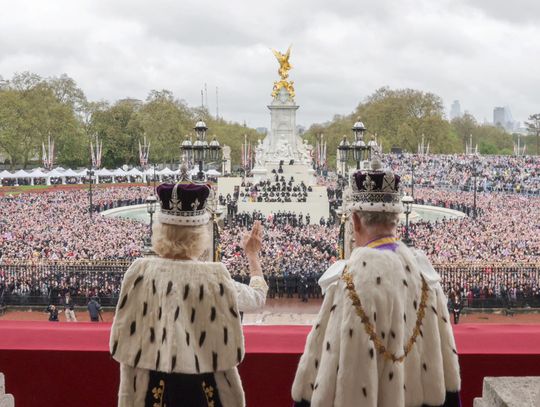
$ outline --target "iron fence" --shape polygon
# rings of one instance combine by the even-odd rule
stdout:
[[[115,306],[118,298],[123,276],[131,263],[131,260],[105,261],[78,260],[80,261],[59,261],[0,263],[0,305],[39,307],[51,304],[61,304],[66,291],[70,292],[76,306],[85,306],[91,298],[96,297],[103,306]],[[540,264],[517,263],[464,264],[433,264],[440,276],[443,289],[447,291],[458,286],[472,293],[462,296],[463,305],[470,308],[532,307],[536,308],[540,307]],[[292,293],[300,293],[299,280],[295,275],[292,289]],[[316,278],[311,279],[316,285]]]

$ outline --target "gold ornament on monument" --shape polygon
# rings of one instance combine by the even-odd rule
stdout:
[[[295,95],[294,86],[294,82],[288,80],[288,71],[293,68],[289,62],[289,60],[291,49],[290,45],[285,55],[279,51],[272,49],[272,51],[276,57],[280,66],[278,70],[281,80],[274,82],[272,97],[276,98],[283,87],[289,94],[291,101]]]

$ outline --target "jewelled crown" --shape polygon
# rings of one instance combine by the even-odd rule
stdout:
[[[381,160],[377,157],[370,162],[370,169],[366,171],[360,170],[354,173],[351,180],[352,188],[352,209],[355,210],[377,212],[386,212],[399,213],[403,212],[403,207],[401,202],[400,185],[400,176],[393,173],[390,169],[383,170]]]
[[[181,183],[171,184],[165,183],[157,186],[157,194],[159,198],[161,207],[158,216],[160,223],[184,226],[194,226],[206,224],[210,219],[210,214],[207,209],[207,203],[211,190],[209,186],[205,184]]]

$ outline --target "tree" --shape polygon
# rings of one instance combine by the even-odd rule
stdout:
[[[150,160],[169,163],[179,162],[180,158],[180,147],[185,135],[189,133],[194,125],[194,120],[188,108],[180,101],[174,98],[172,92],[166,90],[158,91],[150,91],[145,104],[138,113],[137,117],[141,126],[143,133],[151,144],[150,153]]]
[[[109,107],[97,110],[91,115],[91,137],[98,136],[103,143],[102,160],[104,166],[109,167],[115,167],[127,164],[138,165],[138,141],[142,138],[143,130],[137,116],[137,114],[141,107],[140,103],[132,100],[122,100]]]
[[[534,114],[530,115],[528,120],[526,123],[529,134],[537,136],[536,137],[536,155],[540,155],[540,113],[536,113],[538,114]]]
[[[25,169],[30,161],[41,159],[41,144],[46,141],[49,136],[54,139],[57,147],[57,162],[76,163],[80,158],[80,144],[81,140],[80,125],[71,106],[59,101],[51,87],[37,75],[25,73],[15,75],[13,79],[5,84],[0,91],[0,148],[6,152],[12,168],[16,165],[22,165]]]
[[[399,147],[410,152],[416,152],[423,135],[426,143],[430,143],[430,151],[438,153],[451,153],[461,151],[459,141],[455,131],[444,118],[442,99],[431,93],[408,89],[393,90],[385,87],[377,90],[355,109],[350,115],[342,116],[336,115],[330,123],[313,125],[306,133],[305,137],[313,144],[318,134],[323,133],[328,143],[328,151],[331,155],[335,151],[344,134],[352,141],[351,127],[359,117],[368,129],[368,141],[371,135],[376,135],[379,141],[382,142],[384,151],[388,151],[393,147]]]
[[[478,126],[476,119],[469,113],[465,113],[463,116],[454,118],[451,122],[451,124],[455,131],[461,143],[463,149],[464,151],[466,146],[469,141],[470,137]]]

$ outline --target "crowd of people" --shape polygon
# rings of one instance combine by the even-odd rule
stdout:
[[[463,306],[476,307],[504,306],[509,308],[517,306],[531,306],[540,307],[540,270],[533,266],[508,264],[496,267],[490,266],[465,267],[458,265],[437,266],[443,282],[443,288],[450,298],[457,296],[460,300]]]
[[[246,182],[241,183],[239,192],[231,199],[254,202],[307,202],[308,192],[312,192],[312,187],[307,185],[302,181],[299,183],[295,183],[293,176],[287,181],[284,176],[275,175],[275,181],[267,180],[256,183]]]
[[[436,205],[465,212],[466,217],[427,222],[411,217],[409,234],[415,247],[423,250],[438,268],[498,263],[497,273],[448,273],[443,276],[447,290],[453,290],[463,298],[509,298],[534,297],[539,295],[539,274],[511,272],[505,274],[510,280],[502,280],[498,277],[506,269],[520,265],[537,269],[540,250],[540,197],[536,196],[540,171],[539,159],[529,157],[479,157],[482,167],[476,199],[470,188],[472,173],[469,156],[429,156],[405,155],[401,157],[385,156],[387,164],[403,174],[403,183],[408,192],[412,192],[408,168],[415,166],[414,197],[417,204]],[[120,206],[144,203],[145,197],[152,193],[151,187],[116,186],[93,190],[93,216],[90,216],[87,192],[82,190],[58,190],[36,193],[6,194],[0,197],[0,293],[17,296],[59,298],[68,290],[73,297],[113,297],[117,294],[123,270],[107,273],[80,267],[77,272],[64,270],[53,263],[69,261],[130,261],[142,255],[142,241],[148,234],[148,227],[142,223],[120,218],[99,216],[97,212]],[[220,197],[220,202],[228,207],[221,235],[222,258],[234,278],[242,281],[248,267],[240,249],[240,236],[256,219],[262,221],[265,227],[263,261],[270,288],[270,296],[299,296],[303,299],[320,295],[316,280],[338,257],[338,222],[334,213],[341,204],[343,193],[339,182],[325,179],[332,213],[328,219],[311,219],[309,215],[280,212],[266,217],[259,213],[238,213],[236,201],[246,197],[257,200],[296,194],[296,200],[305,197],[310,187],[274,173],[275,179],[257,184],[244,183],[235,197]],[[41,268],[36,265],[50,262]],[[406,233],[403,225],[399,233]]]
[[[403,175],[402,179],[405,185],[409,185],[413,182],[418,185],[428,187],[457,189],[471,191],[474,187],[474,179],[476,173],[477,187],[479,191],[524,193],[534,195],[540,195],[540,158],[536,156],[497,156],[453,155],[423,155],[411,154],[395,155],[389,154],[384,156],[384,160],[387,166]],[[411,180],[414,172],[414,181]]]
[[[70,260],[84,259],[99,260],[132,259],[140,257],[143,240],[149,229],[143,224],[120,218],[100,216],[94,212],[90,217],[88,193],[82,190],[59,190],[53,192],[7,195],[0,198],[0,257],[4,264],[19,260],[59,260],[63,259]],[[118,188],[101,188],[93,191],[93,212],[138,203],[153,191],[149,187],[120,187]]]
[[[453,192],[428,189],[416,189],[414,198],[420,203],[458,209],[460,205],[468,207],[469,216],[432,223],[424,222],[411,222],[410,234],[416,247],[425,251],[434,263],[474,263],[483,262],[488,263],[497,262],[516,263],[514,262],[538,263],[540,250],[540,226],[538,214],[540,213],[540,198],[504,193],[495,194],[483,193],[477,195],[476,217],[474,217],[473,194],[469,192]]]

